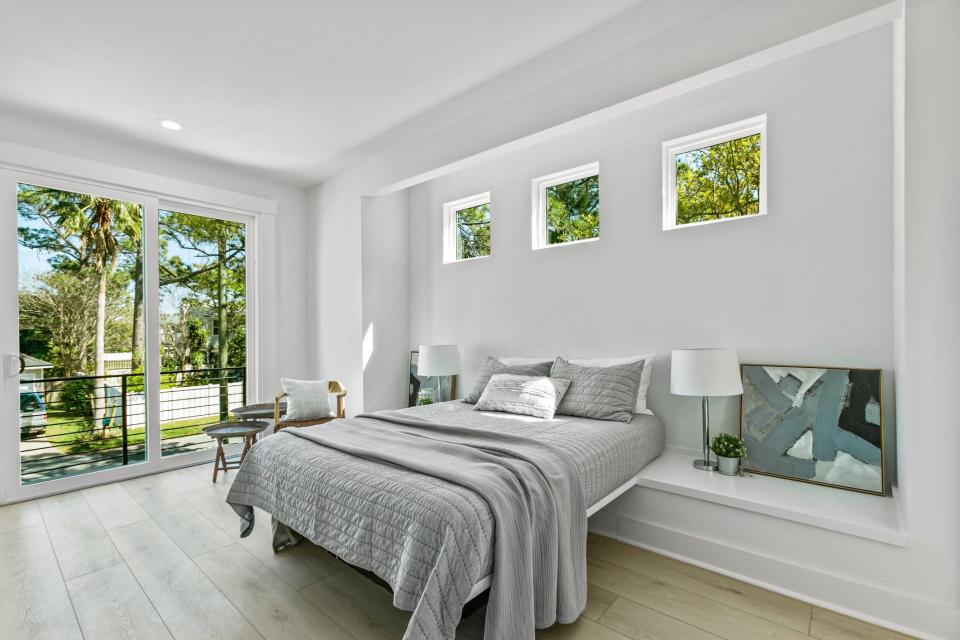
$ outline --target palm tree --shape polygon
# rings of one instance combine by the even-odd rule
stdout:
[[[20,245],[50,253],[49,263],[56,269],[82,271],[92,268],[96,276],[97,287],[94,362],[94,375],[100,377],[105,374],[105,340],[107,287],[109,275],[116,270],[121,234],[128,237],[139,247],[142,231],[142,215],[139,205],[105,198],[47,188],[20,184],[18,188],[18,212],[22,219],[40,222],[36,228],[22,226],[18,229]],[[103,385],[98,382],[95,393],[94,412],[95,421],[99,422],[103,416]]]

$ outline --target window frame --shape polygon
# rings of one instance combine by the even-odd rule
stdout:
[[[536,178],[532,182],[532,249],[536,250],[594,242],[600,240],[599,229],[597,237],[574,240],[552,244],[548,242],[547,233],[547,188],[581,179],[597,176],[599,183],[600,165],[599,161],[594,161],[589,163]]]
[[[443,263],[448,264],[466,262],[490,257],[492,253],[492,233],[491,240],[490,254],[465,258],[458,258],[457,253],[458,244],[457,239],[457,213],[462,210],[486,204],[491,208],[489,224],[492,232],[492,226],[493,219],[492,212],[491,193],[487,191],[444,203],[443,208]]]
[[[767,118],[766,113],[753,117],[663,142],[662,147],[662,174],[663,230],[667,231],[710,224],[756,218],[767,214]],[[677,224],[677,201],[676,158],[679,154],[716,145],[756,134],[760,134],[760,166],[759,211],[755,214],[681,224]]]

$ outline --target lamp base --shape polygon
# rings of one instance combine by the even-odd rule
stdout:
[[[698,459],[693,462],[693,467],[699,470],[708,471],[714,471],[718,470],[718,465],[711,461],[706,461],[702,459]]]

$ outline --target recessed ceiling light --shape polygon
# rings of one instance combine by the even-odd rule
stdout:
[[[170,130],[182,130],[182,125],[178,122],[173,120],[167,119],[159,120],[159,124],[163,127]]]

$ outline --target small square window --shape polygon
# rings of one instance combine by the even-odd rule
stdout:
[[[533,180],[533,248],[538,249],[564,244],[597,240],[600,232],[599,162],[593,163]]]
[[[667,230],[766,214],[766,116],[764,115],[663,143],[663,186],[664,194],[663,229]]]
[[[444,204],[444,263],[448,263],[489,256],[491,252],[490,235],[491,214],[490,195],[488,192]]]

